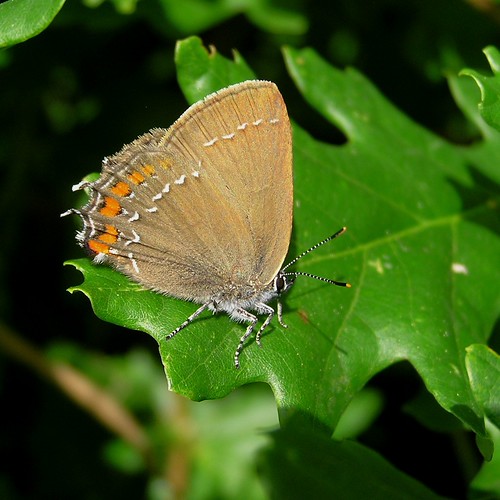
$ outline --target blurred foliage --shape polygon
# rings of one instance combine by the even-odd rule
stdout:
[[[0,356],[1,448],[3,468],[0,477],[0,498],[53,497],[92,498],[233,498],[246,491],[253,498],[299,494],[299,490],[286,490],[285,478],[298,466],[305,446],[332,458],[310,474],[319,481],[337,461],[364,452],[351,443],[340,446],[300,427],[267,433],[277,426],[275,405],[267,385],[243,387],[223,400],[193,403],[168,392],[155,341],[100,321],[91,314],[85,298],[65,293],[66,288],[81,278],[61,262],[79,254],[70,222],[61,222],[58,215],[76,202],[69,186],[100,165],[101,159],[153,126],[169,126],[187,106],[177,85],[173,56],[176,39],[194,34],[229,58],[236,48],[259,77],[275,81],[283,92],[291,116],[316,139],[342,144],[346,139],[340,131],[334,133],[326,120],[304,101],[287,74],[281,51],[282,45],[313,48],[334,66],[355,66],[408,116],[443,138],[464,146],[479,141],[481,126],[462,114],[453,101],[446,77],[466,68],[486,93],[497,85],[481,50],[488,45],[500,47],[498,3],[423,0],[366,2],[356,1],[189,0],[123,0],[67,2],[10,0],[0,5],[1,45],[9,48],[0,52],[1,91],[0,176],[1,202],[0,247],[0,343],[7,355]],[[471,434],[425,394],[421,379],[407,363],[399,363],[379,373],[349,407],[337,428],[338,438],[348,436],[373,449],[395,466],[393,471],[375,455],[367,457],[385,474],[399,474],[395,467],[424,484],[407,486],[422,495],[423,487],[452,498],[498,494],[498,451],[490,464],[482,461]],[[110,424],[102,425],[95,415],[74,404],[54,387],[48,366],[69,365],[128,412],[154,448],[141,452]],[[470,372],[482,378],[486,362],[492,362],[479,347],[468,351]],[[33,349],[6,341],[7,329],[26,340]],[[500,351],[498,323],[489,344]],[[486,408],[496,404],[495,392],[484,395]],[[489,117],[495,118],[495,105],[485,101]],[[498,433],[492,429],[492,438],[498,449]],[[449,80],[453,93],[462,91]]]

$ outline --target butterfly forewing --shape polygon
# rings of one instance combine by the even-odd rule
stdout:
[[[257,277],[266,283],[272,280],[280,268],[288,248],[292,224],[293,195],[291,130],[285,104],[276,86],[269,82],[252,81],[225,89],[192,107],[170,128],[165,138],[167,149],[175,152],[174,156],[187,158],[199,165],[202,192],[201,196],[213,196],[209,201],[210,214],[206,223],[218,237],[218,244],[211,249],[215,259],[223,253],[230,256],[230,266],[238,265],[249,274],[244,279]]]

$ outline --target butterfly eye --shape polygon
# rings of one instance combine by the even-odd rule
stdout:
[[[286,279],[283,275],[279,274],[275,277],[274,284],[274,288],[277,293],[279,293],[283,292],[286,287],[287,284]]]

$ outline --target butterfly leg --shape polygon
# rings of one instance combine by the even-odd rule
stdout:
[[[236,369],[240,368],[239,358],[242,351],[245,343],[248,338],[251,334],[258,320],[256,316],[245,310],[240,308],[236,312],[236,316],[238,320],[242,321],[246,321],[250,322],[244,334],[241,338],[234,355],[234,361]]]
[[[179,326],[169,334],[167,335],[165,339],[169,340],[175,336],[180,331],[187,326],[209,306],[209,303],[205,303],[207,304],[204,304],[200,307],[192,314]]]
[[[259,310],[262,314],[266,314],[268,315],[266,319],[263,323],[256,335],[256,342],[259,347],[261,347],[261,337],[265,329],[269,324],[273,317],[275,313],[274,309],[266,304],[262,303],[258,304]]]
[[[282,314],[283,306],[282,308],[282,304],[278,299],[277,304],[277,312],[278,320],[280,324],[283,328],[288,328],[288,324],[287,326],[283,321]]]

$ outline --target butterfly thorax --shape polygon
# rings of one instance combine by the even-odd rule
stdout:
[[[252,310],[262,314],[263,309],[262,304],[266,304],[276,298],[289,289],[293,282],[287,280],[281,270],[270,283],[263,285],[257,282],[250,282],[245,285],[237,284],[233,284],[222,290],[220,294],[216,294],[210,304],[208,308],[215,312],[222,311],[226,312],[238,320],[239,317],[237,311],[241,309],[248,310]]]
[[[244,294],[242,292],[241,287],[237,290],[229,290],[220,294],[211,301],[209,305],[209,309],[215,312],[225,312],[237,319],[238,317],[237,311],[241,309],[259,312],[261,311],[260,304],[266,304],[270,301],[278,296],[278,292],[274,290],[271,283],[264,289],[257,290],[249,288],[247,289],[248,293]]]

